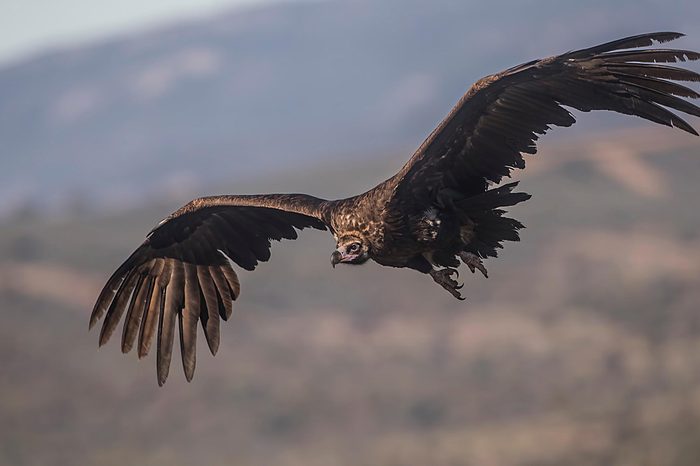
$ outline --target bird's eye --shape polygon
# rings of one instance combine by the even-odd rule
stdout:
[[[351,253],[355,253],[359,251],[360,249],[360,243],[352,243],[348,248],[348,252]]]

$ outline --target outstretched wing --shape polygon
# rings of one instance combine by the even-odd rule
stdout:
[[[169,370],[176,320],[179,328],[181,350],[185,374],[188,381],[192,379],[195,367],[197,320],[201,322],[209,348],[214,355],[219,347],[219,319],[227,320],[231,316],[234,300],[240,295],[240,284],[231,262],[247,270],[253,270],[260,261],[267,261],[270,257],[271,240],[296,239],[298,229],[309,227],[325,230],[324,213],[325,201],[306,195],[292,194],[288,195],[220,196],[196,199],[163,220],[148,236],[142,245],[116,270],[100,294],[90,318],[90,328],[105,316],[98,342],[103,345],[111,336],[125,313],[121,347],[125,354],[137,343],[139,357],[146,356],[157,331],[157,375],[160,386],[165,382]]]
[[[698,135],[694,128],[669,109],[700,117],[700,108],[683,99],[700,97],[697,92],[672,81],[700,81],[700,74],[663,63],[700,59],[700,53],[683,50],[638,48],[679,38],[682,33],[662,32],[635,36],[545,59],[532,61],[480,80],[473,85],[395,177],[395,201],[422,207],[443,187],[467,196],[483,192],[489,182],[498,182],[514,168],[525,168],[522,153],[535,154],[535,141],[552,126],[571,126],[576,120],[564,107],[568,106],[582,111],[609,110],[640,117]]]

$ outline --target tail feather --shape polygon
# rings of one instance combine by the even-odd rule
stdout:
[[[530,194],[519,192],[512,192],[519,182],[514,182],[484,192],[472,197],[466,198],[454,204],[474,225],[474,233],[473,238],[466,246],[464,250],[484,258],[497,256],[497,249],[502,249],[502,241],[520,241],[518,230],[525,228],[518,220],[503,216],[507,212],[498,208],[513,206],[530,198]]]

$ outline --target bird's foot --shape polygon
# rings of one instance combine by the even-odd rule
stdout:
[[[464,300],[459,291],[463,286],[450,277],[453,275],[459,276],[458,270],[451,268],[445,268],[438,270],[434,269],[429,272],[434,281],[439,284],[456,298],[460,300]]]
[[[459,255],[463,262],[468,266],[473,274],[478,269],[484,276],[484,277],[488,278],[488,274],[487,270],[483,264],[482,260],[476,255],[470,252],[462,251]]]

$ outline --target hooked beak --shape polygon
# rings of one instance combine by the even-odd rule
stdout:
[[[331,263],[334,269],[337,264],[341,262],[343,258],[342,254],[338,251],[337,250],[332,253],[331,258]]]

